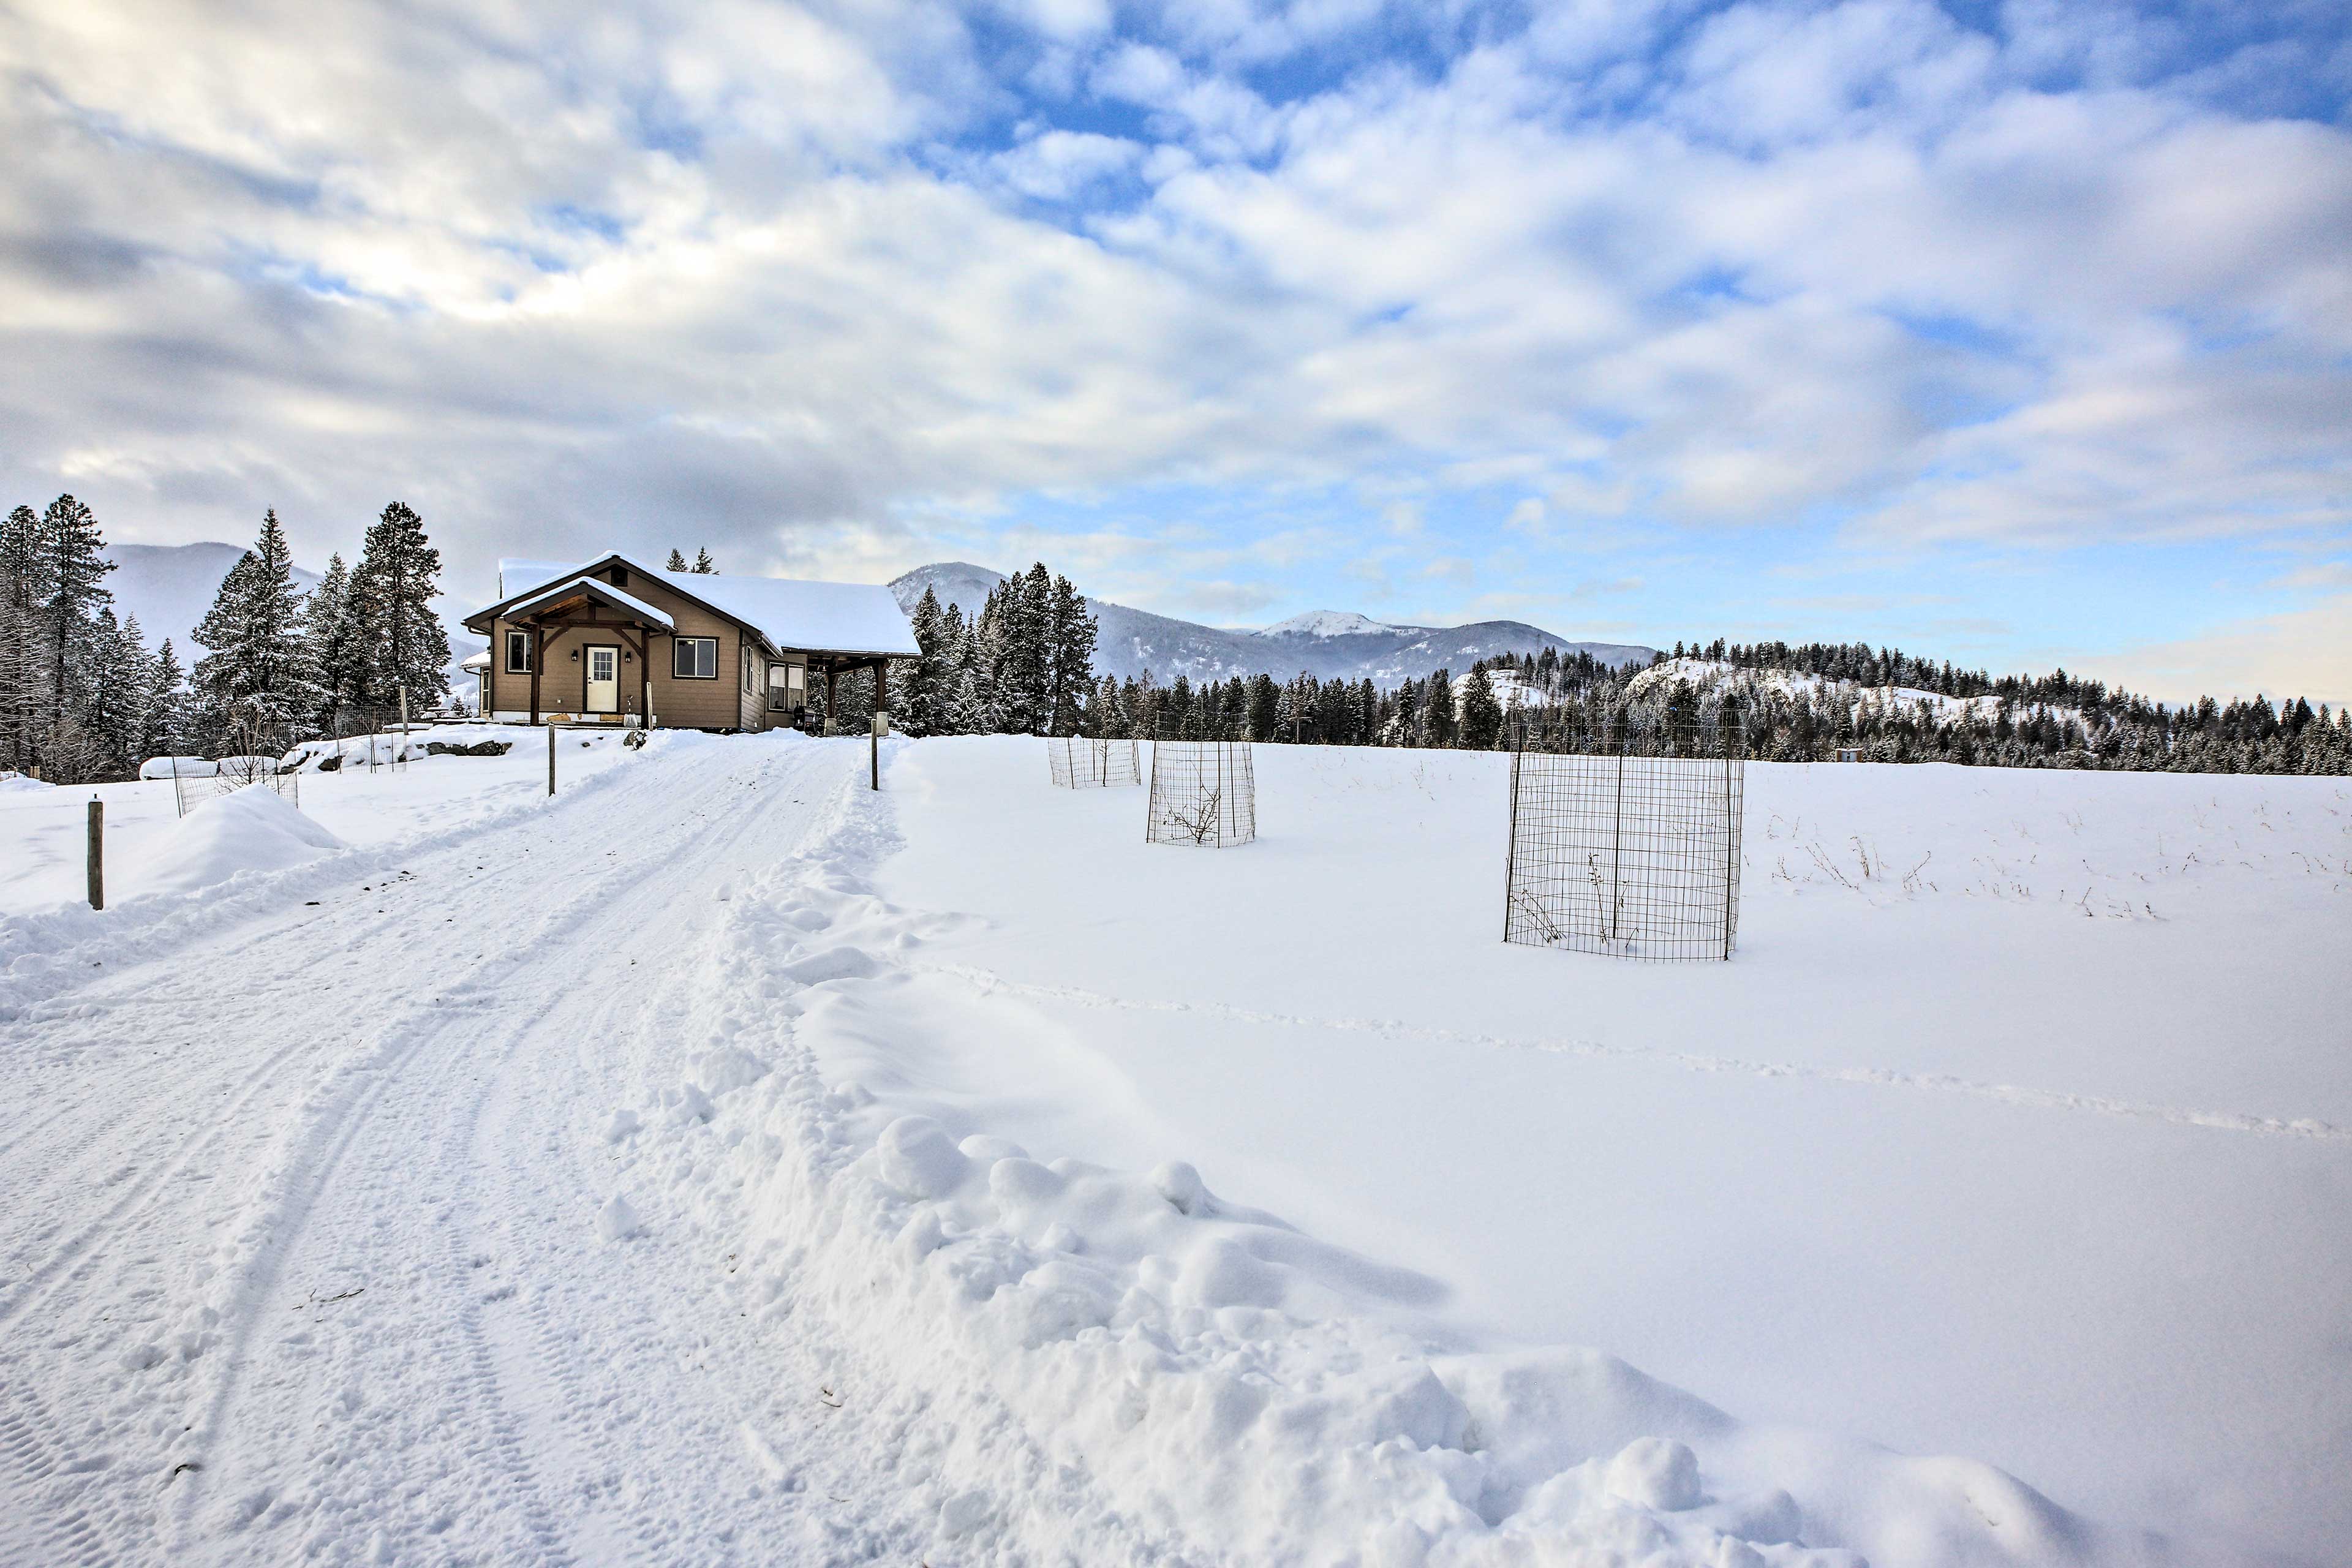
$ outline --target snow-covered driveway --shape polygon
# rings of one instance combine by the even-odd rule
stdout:
[[[0,1038],[9,1068],[0,1157],[7,1276],[0,1300],[0,1561],[23,1563],[237,1561],[772,1561],[788,1546],[911,1540],[901,1493],[871,1486],[867,1415],[823,1393],[856,1364],[807,1330],[776,1332],[738,1282],[751,1279],[639,1194],[645,1234],[607,1242],[597,1223],[630,1137],[610,1138],[613,1110],[641,1101],[647,1059],[683,1047],[728,1000],[727,948],[713,938],[731,897],[837,825],[845,792],[862,785],[862,746],[749,742],[673,746],[486,826],[321,862],[199,910],[134,903],[47,963],[10,971]]]

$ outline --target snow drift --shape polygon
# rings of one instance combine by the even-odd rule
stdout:
[[[129,878],[138,895],[188,893],[212,888],[243,873],[280,870],[344,847],[341,841],[267,785],[251,785],[205,802],[191,810],[150,860]]]

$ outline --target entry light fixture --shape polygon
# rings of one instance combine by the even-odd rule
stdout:
[[[578,662],[580,658],[580,650],[576,647],[572,650],[570,655],[572,661]]]

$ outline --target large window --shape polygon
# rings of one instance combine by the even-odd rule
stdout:
[[[717,637],[678,637],[673,639],[674,660],[673,676],[682,679],[718,679],[718,641]]]
[[[772,710],[786,711],[796,710],[804,704],[805,680],[803,667],[798,664],[772,663],[768,668],[768,705]]]
[[[531,667],[532,636],[527,630],[510,629],[506,633],[506,658],[505,668],[508,673],[530,673]]]

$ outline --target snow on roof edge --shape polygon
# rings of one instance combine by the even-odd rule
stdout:
[[[529,574],[548,584],[574,577],[608,560],[618,562],[753,628],[776,649],[803,649],[875,657],[915,657],[920,653],[909,623],[887,584],[841,584],[812,580],[656,571],[621,551],[606,551],[575,563],[555,563],[518,558],[499,559],[500,592],[507,593],[510,577]],[[600,583],[606,592],[620,592]]]

